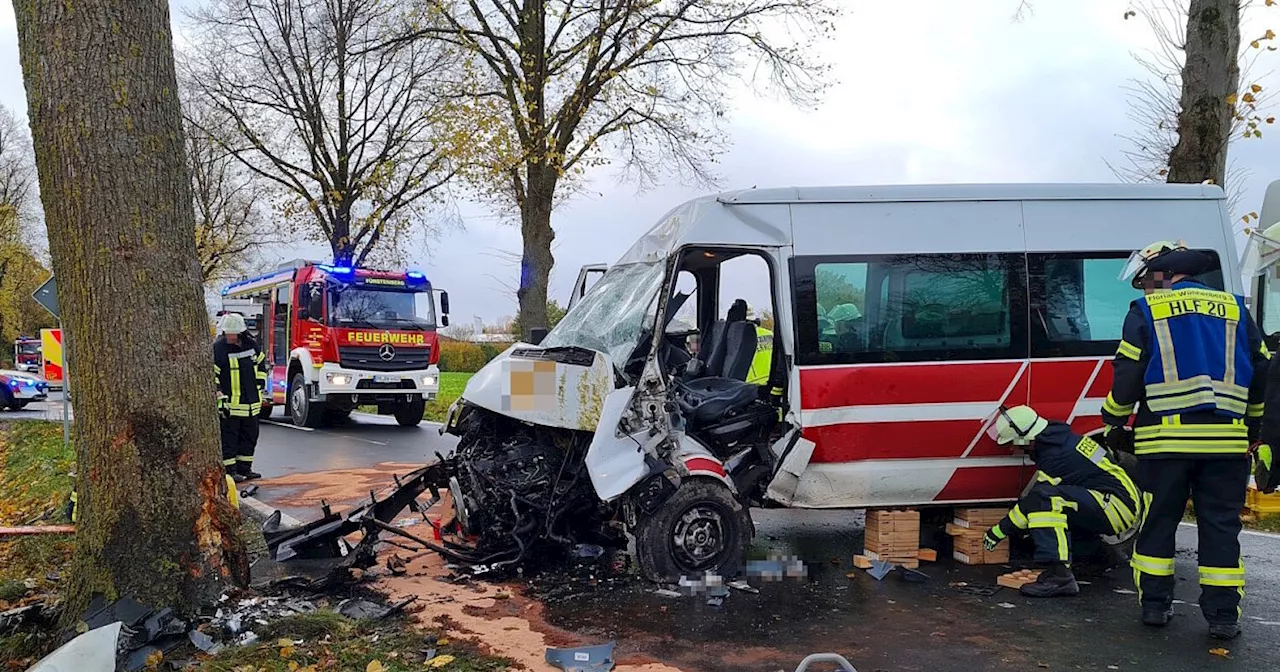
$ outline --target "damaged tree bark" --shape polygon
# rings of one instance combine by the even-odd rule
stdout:
[[[1199,183],[1208,180],[1225,188],[1228,143],[1232,126],[1234,107],[1227,99],[1238,90],[1240,74],[1238,60],[1240,37],[1240,0],[1191,0],[1188,15],[1185,52],[1187,60],[1182,72],[1182,88],[1178,121],[1178,141],[1170,153],[1168,183]]]
[[[66,613],[74,620],[97,591],[111,599],[131,593],[146,604],[170,606],[184,614],[216,598],[224,584],[248,580],[244,549],[236,534],[239,516],[226,499],[226,484],[218,458],[219,447],[210,363],[209,334],[195,244],[191,189],[185,160],[167,0],[13,0],[43,203],[64,325],[76,356],[74,441],[77,451],[79,517]]]

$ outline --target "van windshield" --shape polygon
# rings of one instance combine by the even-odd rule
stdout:
[[[664,274],[664,264],[660,262],[619,265],[609,269],[545,337],[541,344],[544,348],[563,347],[580,347],[607,354],[617,368],[623,366],[639,342],[642,332],[651,326],[655,316],[654,309]]]

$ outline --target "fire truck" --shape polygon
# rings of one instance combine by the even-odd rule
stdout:
[[[262,416],[269,416],[274,406],[281,406],[297,427],[314,427],[347,417],[357,406],[376,406],[379,414],[392,415],[402,427],[420,424],[427,401],[435,398],[439,388],[437,325],[448,326],[448,294],[433,288],[424,274],[417,271],[388,271],[295,260],[270,273],[233,283],[222,290],[222,313],[233,312],[244,315],[250,334],[266,354],[270,370]],[[439,318],[436,311],[435,294],[439,294]]]
[[[14,368],[20,371],[32,373],[38,373],[41,365],[41,339],[23,336],[14,341]]]

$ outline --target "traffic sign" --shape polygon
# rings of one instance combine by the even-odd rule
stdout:
[[[55,318],[60,319],[58,299],[56,289],[55,278],[51,276],[48,280],[33,292],[33,299],[54,316]]]

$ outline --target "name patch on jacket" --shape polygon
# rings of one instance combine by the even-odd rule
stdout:
[[[1199,314],[1226,320],[1239,321],[1240,315],[1239,305],[1232,295],[1210,290],[1186,289],[1155,294],[1147,297],[1147,301],[1153,319],[1158,321],[1189,314]]]

